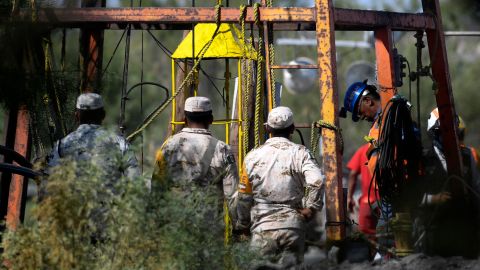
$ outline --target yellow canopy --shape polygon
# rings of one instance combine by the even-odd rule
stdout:
[[[232,24],[222,23],[219,28],[218,32],[203,58],[242,58],[245,52],[247,58],[255,60],[257,55],[253,47],[249,44],[246,45],[241,38],[241,33],[239,29]],[[195,58],[198,58],[200,52],[212,38],[217,26],[215,23],[202,23],[196,25],[194,29],[195,33]],[[192,31],[191,31],[180,44],[172,56],[174,58],[192,58]]]

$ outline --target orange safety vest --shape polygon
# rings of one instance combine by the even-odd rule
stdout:
[[[374,151],[377,145],[376,145],[378,141],[379,135],[380,124],[379,122],[381,118],[381,115],[379,115],[373,124],[369,132],[368,137],[373,140],[369,142],[370,146],[367,152],[367,156],[369,156],[368,163],[367,163],[369,171],[371,175],[374,175],[374,172],[376,164],[378,157],[378,153],[369,154],[373,151]]]

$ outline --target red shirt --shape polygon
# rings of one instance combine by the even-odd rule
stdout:
[[[370,145],[369,144],[365,144],[358,149],[347,164],[347,168],[353,171],[360,172],[361,182],[361,190],[362,194],[359,200],[360,203],[368,203],[368,191],[370,187],[370,183],[372,178],[368,167],[366,163],[368,162],[367,155],[367,151]],[[375,189],[375,183],[372,183],[371,187],[370,196],[370,203],[376,202]]]

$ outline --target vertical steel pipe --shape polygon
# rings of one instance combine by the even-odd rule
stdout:
[[[28,183],[28,179],[21,175],[13,174],[10,186],[8,200],[8,206],[6,220],[7,229],[16,229],[22,220],[23,220],[26,200],[26,191]],[[29,131],[29,114],[26,107],[22,106],[18,111],[17,118],[17,122],[15,134],[14,150],[28,159],[28,155],[30,150],[29,139],[30,134]]]
[[[440,5],[438,0],[422,0],[424,13],[433,14],[436,24],[435,29],[426,30],[432,69],[432,74],[434,78],[435,95],[440,118],[440,128],[443,139],[445,156],[449,175],[463,176],[463,167],[459,147],[459,143],[457,135],[457,126],[456,113],[450,77],[443,29],[440,10]],[[451,182],[452,188],[452,192],[456,195],[460,196],[466,191],[461,182],[454,178]]]
[[[332,0],[316,0],[315,4],[316,12],[316,30],[318,61],[319,83],[321,103],[321,119],[337,126],[339,125],[338,112],[338,96],[336,72],[336,59],[335,40],[334,17],[334,9]],[[342,156],[339,136],[340,134],[335,131],[323,128],[322,131],[323,167],[326,178],[326,186],[325,203],[327,219],[327,241],[333,242],[342,240],[345,236],[345,218],[342,179]]]

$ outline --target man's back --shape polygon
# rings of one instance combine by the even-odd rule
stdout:
[[[251,151],[245,158],[245,170],[252,187],[253,197],[255,205],[252,211],[252,219],[253,223],[252,230],[259,226],[263,229],[294,228],[303,229],[303,220],[297,210],[303,208],[303,202],[307,180],[311,184],[316,187],[307,198],[305,204],[321,209],[321,197],[322,174],[315,160],[308,150],[303,146],[294,143],[286,138],[278,137],[274,137],[266,141],[264,145]]]
[[[181,132],[173,136],[166,141],[157,155],[157,160],[161,159],[165,160],[165,168],[171,181],[175,184],[181,184],[194,183],[200,186],[206,186],[210,184],[221,184],[224,176],[230,177],[227,173],[232,170],[236,171],[235,161],[228,145],[212,136],[208,130],[196,128],[184,128]],[[233,190],[233,186],[229,189]]]
[[[70,159],[77,162],[83,163],[87,163],[97,166],[103,176],[114,181],[124,175],[129,177],[133,177],[139,175],[137,162],[133,152],[128,149],[128,145],[123,138],[111,132],[106,130],[99,125],[89,124],[81,124],[76,130],[57,142],[53,149],[49,159],[49,166],[51,167],[59,164],[60,159]]]

